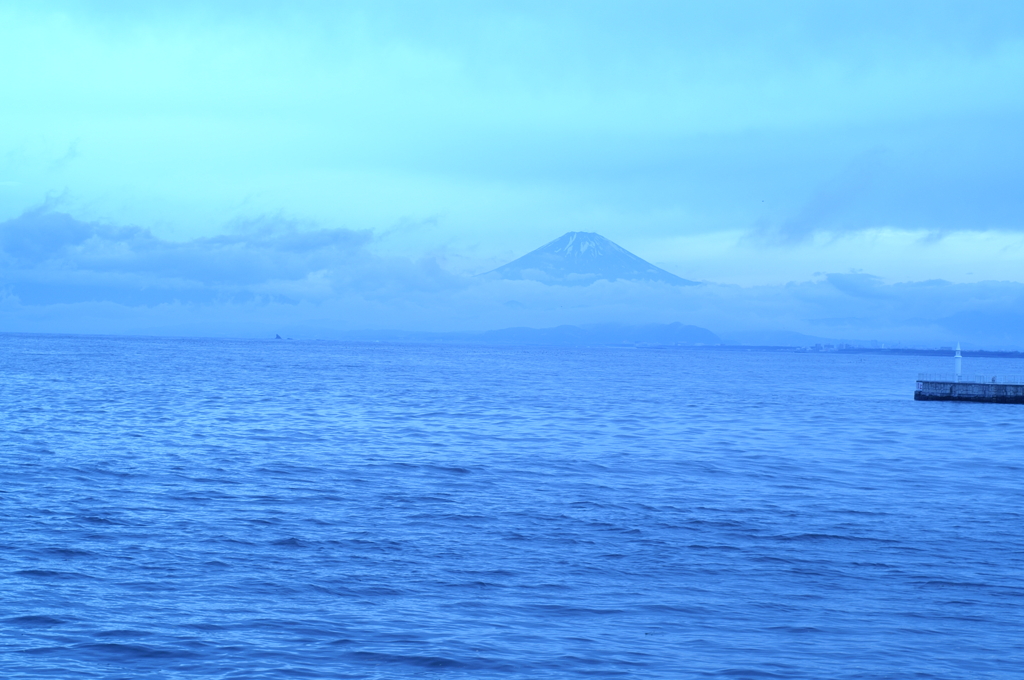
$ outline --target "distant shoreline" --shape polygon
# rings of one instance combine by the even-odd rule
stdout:
[[[368,332],[351,332],[332,337],[289,337],[213,336],[34,332],[0,331],[0,336],[110,338],[150,340],[189,340],[279,342],[332,342],[362,344],[374,344],[518,347],[581,347],[615,349],[690,350],[707,350],[731,352],[773,352],[778,353],[894,355],[952,357],[954,350],[946,347],[933,349],[915,348],[888,348],[823,345],[809,346],[787,345],[748,345],[717,343],[629,341],[605,342],[583,338],[531,338],[487,337],[487,333]],[[977,358],[1011,358],[1024,359],[1024,351],[1006,350],[962,350],[962,356]]]
[[[766,351],[817,354],[866,354],[930,356],[952,357],[954,350],[950,349],[878,348],[863,348],[849,347],[841,349],[817,349],[805,347],[787,346],[720,345],[718,346],[680,346],[679,349],[715,349],[727,351]],[[992,358],[1024,358],[1024,352],[1016,351],[963,350],[961,355],[965,357]]]

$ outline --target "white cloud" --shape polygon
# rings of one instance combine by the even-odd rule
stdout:
[[[1024,283],[988,281],[958,284],[940,280],[893,284],[866,273],[828,273],[813,281],[780,285],[741,286],[710,283],[686,287],[641,282],[599,281],[588,286],[551,286],[533,281],[504,281],[450,274],[434,260],[378,256],[369,251],[372,234],[304,225],[272,218],[236,227],[232,235],[170,243],[143,229],[82,222],[42,207],[0,225],[0,289],[3,293],[0,331],[159,333],[179,335],[265,335],[270,332],[324,337],[359,328],[433,331],[484,330],[515,326],[543,327],[613,322],[633,324],[680,322],[704,327],[720,334],[785,331],[845,340],[895,342],[933,346],[959,341],[976,347],[1018,347],[1024,330]]]
[[[1016,4],[952,5],[935,12],[930,4],[645,3],[641,8],[619,3],[218,2],[132,3],[56,2],[0,3],[0,62],[10,64],[0,90],[0,217],[14,217],[49,193],[68,191],[65,208],[81,218],[142,225],[162,236],[182,239],[214,235],[233,218],[283,211],[334,227],[383,231],[402,219],[422,220],[441,215],[434,242],[486,249],[490,256],[531,247],[567,230],[598,230],[615,240],[667,238],[756,227],[792,242],[814,235],[884,227],[914,230],[1022,229],[1018,122],[1024,107],[1024,14]],[[880,159],[856,182],[848,171],[873,153]]]

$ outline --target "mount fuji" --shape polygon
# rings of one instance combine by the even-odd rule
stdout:
[[[519,280],[528,279],[556,285],[588,285],[598,280],[654,281],[677,285],[698,285],[693,281],[684,279],[651,264],[597,233],[581,232],[568,232],[557,239],[515,260],[481,276],[489,278]]]

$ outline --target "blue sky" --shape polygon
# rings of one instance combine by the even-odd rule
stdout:
[[[822,285],[842,295],[836,276],[861,276],[886,287],[941,279],[956,287],[998,281],[1012,288],[1024,280],[1024,152],[1024,8],[1019,3],[877,2],[491,2],[0,2],[0,220],[7,248],[5,299],[31,317],[44,304],[210,305],[212,300],[274,299],[267,281],[292,282],[291,300],[328,304],[377,284],[404,304],[426,289],[492,268],[571,230],[596,231],[680,276],[751,291]],[[53,257],[26,256],[29,241]],[[230,250],[236,264],[212,273]],[[79,224],[61,231],[55,213]],[[352,316],[368,325],[388,322],[385,318]],[[927,316],[933,312],[911,306],[901,314]]]

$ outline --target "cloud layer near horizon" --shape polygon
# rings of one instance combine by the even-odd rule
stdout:
[[[772,342],[781,330],[844,340],[894,342],[927,346],[947,345],[958,340],[975,347],[1022,347],[1024,284],[996,281],[956,285],[941,280],[891,284],[864,273],[833,273],[808,282],[776,286],[703,285],[683,288],[661,284],[601,281],[586,287],[549,286],[531,281],[498,281],[450,274],[435,261],[379,256],[370,251],[372,234],[340,229],[320,229],[272,219],[237,226],[232,235],[173,242],[158,238],[145,229],[83,222],[43,207],[0,224],[0,331],[196,335],[337,337],[346,331],[365,329],[444,331],[597,323],[684,323],[702,326],[735,341]]]
[[[0,62],[7,64],[0,93],[0,219],[12,219],[50,193],[64,195],[63,209],[84,220],[140,225],[172,241],[217,237],[225,224],[279,212],[334,228],[381,233],[404,221],[421,227],[375,245],[377,251],[414,257],[447,246],[477,264],[508,260],[568,230],[597,231],[661,265],[687,262],[686,244],[734,231],[778,260],[820,238],[882,228],[933,234],[1024,231],[1023,138],[1019,133],[1024,94],[1024,6],[1014,2],[714,2],[460,2],[341,1],[95,2],[87,0],[0,0]],[[845,266],[876,272],[877,251],[861,250],[847,256]],[[935,263],[936,277],[962,276],[954,253]],[[793,260],[796,280],[821,269]]]

